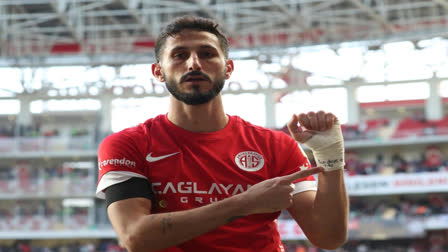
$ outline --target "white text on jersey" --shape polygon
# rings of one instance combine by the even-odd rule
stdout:
[[[152,183],[152,188],[154,193],[159,194],[165,194],[169,192],[173,193],[186,194],[207,194],[211,195],[214,194],[218,194],[235,195],[243,192],[251,187],[249,184],[245,186],[238,184],[234,185],[234,184],[223,185],[223,184],[212,183],[209,188],[198,188],[197,182],[193,182],[189,181],[190,182],[179,182],[176,184],[169,182],[162,186],[163,185],[159,182]]]
[[[121,158],[123,159],[110,159],[102,161],[100,159],[98,162],[98,166],[101,171],[101,168],[106,166],[109,165],[122,165],[130,167],[136,167],[136,163],[137,162],[128,160],[125,158]]]

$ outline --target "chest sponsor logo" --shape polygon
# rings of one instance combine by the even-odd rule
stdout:
[[[159,207],[164,208],[176,201],[173,196],[177,194],[180,203],[187,204],[193,203],[194,204],[207,204],[215,202],[237,194],[242,193],[249,189],[252,185],[248,184],[227,184],[213,183],[208,186],[202,185],[196,182],[188,181],[181,182],[166,182],[168,183],[154,182],[151,184],[152,190],[155,194],[160,196]]]
[[[157,182],[152,183],[152,188],[154,193],[159,194],[175,193],[184,194],[197,194],[220,195],[222,194],[227,195],[235,195],[243,192],[251,187],[250,183],[246,185],[238,184],[231,184],[223,185],[225,184],[212,183],[209,187],[199,188],[198,183],[196,182],[187,181],[185,182],[179,182],[175,183],[171,182],[164,184]]]
[[[176,154],[181,153],[179,152],[173,153],[165,155],[159,156],[152,156],[152,152],[147,155],[146,160],[149,162],[154,162],[167,158]]]
[[[260,154],[256,152],[252,151],[244,151],[246,152],[241,152],[236,155],[235,158],[235,162],[238,167],[243,170],[250,172],[254,172],[259,170],[263,167],[265,162],[263,156]]]

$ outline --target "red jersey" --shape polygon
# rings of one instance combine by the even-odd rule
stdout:
[[[104,139],[100,146],[98,155],[99,177],[97,189],[97,197],[104,198],[104,189],[133,177],[146,178],[151,184],[156,199],[150,212],[157,213],[180,211],[200,207],[246,191],[250,186],[267,179],[290,174],[311,166],[305,154],[294,140],[284,133],[253,125],[236,116],[229,116],[229,121],[225,128],[216,132],[206,133],[191,132],[178,127],[170,122],[165,115],[160,115],[135,127],[129,128],[113,134]],[[228,252],[257,251],[284,251],[277,228],[277,218],[280,212],[265,214],[259,214],[243,217],[184,243],[163,251],[224,251]],[[307,178],[295,181],[295,193],[310,190],[316,190],[316,183],[312,175]]]

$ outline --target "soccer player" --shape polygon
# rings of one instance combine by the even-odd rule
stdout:
[[[183,17],[175,20],[165,28],[156,40],[155,52],[157,63],[152,64],[152,73],[159,81],[164,82],[171,95],[169,111],[138,125],[113,134],[104,139],[100,146],[98,155],[99,175],[97,190],[98,197],[106,199],[108,216],[122,243],[130,252],[151,251],[216,251],[230,252],[245,251],[284,251],[277,228],[277,219],[282,209],[287,209],[313,244],[323,249],[335,249],[344,243],[347,235],[348,203],[343,179],[344,155],[343,139],[338,121],[334,115],[322,111],[292,116],[288,126],[292,137],[280,132],[253,125],[236,116],[227,115],[224,111],[221,94],[225,80],[231,76],[234,66],[232,60],[228,58],[228,41],[213,20],[194,17]],[[304,144],[312,150],[318,167],[312,167],[296,141]],[[317,184],[313,174],[319,174]]]

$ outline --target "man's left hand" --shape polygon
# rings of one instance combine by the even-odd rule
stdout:
[[[313,112],[309,112],[306,114],[302,113],[298,115],[294,114],[290,120],[287,125],[290,133],[293,138],[300,143],[304,143],[310,139],[313,135],[320,131],[325,131],[332,128],[337,119],[332,113],[326,113],[323,111],[318,111],[317,113]]]

